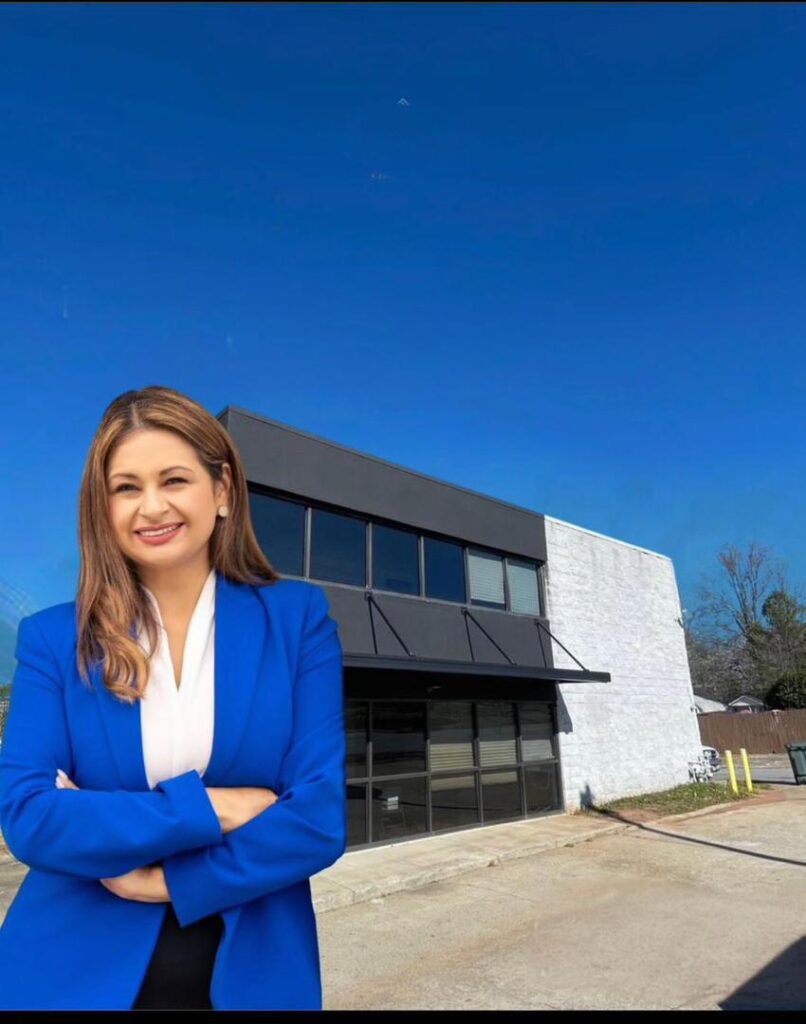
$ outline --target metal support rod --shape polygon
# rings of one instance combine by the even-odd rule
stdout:
[[[544,666],[549,667],[549,662],[546,652],[544,644],[543,636],[543,632],[538,628],[538,635],[541,652],[542,657]],[[539,626],[538,620],[534,620],[536,625]]]
[[[507,653],[483,627],[467,608],[463,607],[461,609],[462,614],[470,617],[488,638],[503,655],[511,665],[516,665],[517,663],[511,659]]]
[[[583,671],[588,671],[584,665],[559,641],[543,623],[538,620],[534,620],[539,630],[544,630],[562,649],[567,654],[578,664]]]
[[[405,643],[395,629],[370,591],[365,591],[365,598],[370,604],[370,617],[372,623],[372,615],[371,610],[373,605],[376,607],[406,653],[410,657],[414,657],[413,652],[409,650]],[[375,653],[377,653],[377,645],[374,640],[374,622],[373,624],[373,640],[375,648]]]

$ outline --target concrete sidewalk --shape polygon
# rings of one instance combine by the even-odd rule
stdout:
[[[379,847],[345,853],[333,866],[312,877],[311,886],[315,910],[319,913],[348,906],[404,890],[415,889],[433,882],[461,875],[510,860],[529,857],[563,846],[573,846],[605,836],[641,827],[641,815],[636,813],[631,821],[588,813],[558,813],[536,818],[469,829],[440,836],[428,836]],[[806,798],[806,786],[774,785],[767,791],[761,791],[745,800],[715,805],[685,814],[656,818],[646,822],[653,826],[706,814],[729,813],[735,809],[782,800]]]
[[[466,873],[507,860],[530,856],[562,846],[569,846],[628,829],[631,825],[619,822],[593,820],[588,814],[571,815],[560,813],[538,818],[474,828],[439,836],[426,836],[386,846],[347,852],[336,864],[310,879],[316,913],[346,906]]]
[[[462,875],[507,861],[530,857],[564,846],[573,846],[627,830],[640,828],[643,815],[637,811],[618,817],[585,812],[570,814],[558,812],[541,817],[472,828],[442,835],[425,836],[373,848],[347,852],[331,867],[311,878],[311,887],[315,910],[320,913],[383,897],[399,891],[417,889],[430,883]],[[704,814],[723,813],[772,800],[806,798],[806,786],[772,784],[769,791],[756,793],[751,799],[716,805],[685,814],[652,819],[653,825]],[[0,908],[4,911],[27,870],[6,848],[0,835]]]

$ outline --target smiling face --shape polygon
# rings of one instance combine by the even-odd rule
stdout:
[[[120,550],[149,575],[149,571],[188,567],[199,561],[209,565],[209,544],[220,506],[229,504],[231,489],[230,467],[225,463],[223,482],[216,483],[199,460],[193,447],[171,431],[159,429],[139,429],[128,435],[112,453],[107,470],[107,487],[110,522]],[[158,528],[175,524],[182,524],[165,542],[148,543],[139,532],[145,528]]]

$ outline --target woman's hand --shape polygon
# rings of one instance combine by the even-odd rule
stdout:
[[[78,790],[79,788],[76,784],[72,782],[63,770],[59,768],[57,769],[56,782],[56,788],[66,788]]]
[[[99,880],[109,891],[121,898],[142,902],[156,903],[172,901],[165,880],[164,871],[161,864],[137,868],[124,875],[113,878]]]
[[[165,880],[163,868],[159,865],[150,865],[134,869],[121,876],[99,880],[109,891],[121,898],[144,902],[170,902],[170,897]],[[60,769],[57,769],[56,788],[80,790],[78,786]]]
[[[246,824],[280,799],[272,789],[261,787],[244,786],[240,787],[208,787],[206,791],[220,822],[223,834]],[[120,897],[147,902],[163,902],[170,901],[162,867],[157,864],[139,868],[116,878],[99,880],[105,887]],[[62,769],[57,769],[56,788],[80,790]]]
[[[206,792],[221,824],[222,832],[226,833],[247,823],[278,800],[278,796],[271,788],[243,786],[241,787],[207,787]],[[58,788],[80,789],[62,770],[58,768],[56,782]]]
[[[271,788],[244,786],[242,787],[207,787],[206,792],[219,819],[224,834],[245,824],[279,800],[277,795]]]

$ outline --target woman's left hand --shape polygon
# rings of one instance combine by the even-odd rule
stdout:
[[[121,876],[99,880],[109,891],[121,898],[144,902],[170,902],[170,895],[167,889],[163,868],[159,865],[148,865],[133,870]],[[80,788],[59,768],[56,783],[57,788],[61,788],[78,790]]]
[[[137,868],[124,875],[108,879],[100,879],[101,883],[112,893],[122,898],[136,901],[153,903],[170,902],[170,898],[165,881],[163,868],[158,865]]]

